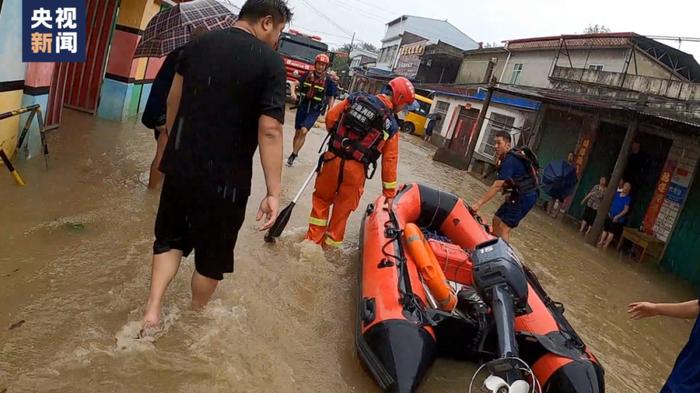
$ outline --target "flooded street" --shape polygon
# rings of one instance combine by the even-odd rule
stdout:
[[[45,170],[41,157],[17,165],[28,186],[16,188],[3,168],[0,190],[0,392],[379,392],[369,375],[362,370],[354,347],[355,279],[360,213],[352,215],[344,250],[325,255],[318,249],[301,243],[310,209],[311,187],[301,199],[282,239],[275,245],[265,244],[253,218],[265,189],[257,156],[254,188],[236,250],[236,273],[227,277],[219,287],[212,304],[201,314],[188,310],[193,257],[186,260],[166,295],[165,332],[154,342],[134,339],[149,283],[154,220],[159,194],[147,191],[143,182],[155,150],[152,133],[133,121],[122,124],[106,122],[67,110],[60,130],[49,134],[50,170]],[[694,297],[690,286],[648,265],[636,264],[611,252],[606,254],[586,244],[574,229],[550,218],[537,208],[512,235],[513,243],[539,277],[551,297],[566,304],[566,316],[605,367],[608,392],[658,392],[691,329],[691,322],[659,318],[630,322],[625,307],[633,300],[680,301]],[[420,181],[457,194],[471,203],[488,188],[467,174],[431,160],[434,148],[415,137],[402,135],[399,182]],[[438,360],[419,392],[465,392],[476,365]],[[294,168],[284,168],[283,207],[316,162],[316,153],[325,133],[314,128]],[[361,209],[382,191],[379,174],[367,184]],[[285,129],[285,153],[291,150],[293,112],[289,112]],[[498,206],[494,201],[481,212],[489,218]]]

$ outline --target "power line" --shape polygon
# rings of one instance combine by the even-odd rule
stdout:
[[[376,9],[381,10],[387,13],[389,14],[387,15],[395,15],[396,13],[396,11],[386,9],[375,4],[369,3],[363,0],[354,0],[360,3],[364,4]]]
[[[316,30],[297,24],[290,23],[290,27],[294,27],[302,29],[309,32],[331,36],[338,38],[350,39],[351,37],[352,36],[343,35],[339,35],[339,34],[322,31]]]
[[[355,7],[343,1],[339,0],[333,0],[335,3],[351,12],[360,14],[369,19],[371,19],[380,23],[386,23],[386,19],[376,15],[371,12],[358,7]]]
[[[340,30],[345,33],[350,37],[351,33],[335,22],[334,22],[332,18],[329,17],[312,5],[310,1],[306,0],[302,0],[302,2],[303,2],[309,6],[313,11],[323,18],[324,18],[330,23]]]
[[[323,18],[328,22],[343,32],[349,37],[353,34],[337,23],[330,17],[311,4],[310,0],[300,0],[309,6],[313,11]],[[370,42],[362,39],[356,35],[355,40],[361,43],[370,44]]]

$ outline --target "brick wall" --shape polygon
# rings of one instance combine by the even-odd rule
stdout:
[[[668,241],[674,224],[680,213],[682,203],[685,199],[689,191],[690,182],[694,175],[700,155],[700,143],[697,137],[685,134],[673,133],[673,143],[669,153],[668,160],[672,160],[676,162],[676,168],[671,179],[671,187],[666,196],[654,225],[654,233],[657,238],[664,241]]]

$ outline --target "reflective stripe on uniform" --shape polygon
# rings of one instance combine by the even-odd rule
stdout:
[[[326,219],[322,219],[310,216],[308,221],[309,223],[310,224],[323,227],[327,226],[328,220]]]
[[[383,139],[386,140],[388,139],[390,135],[385,130],[383,133]]]
[[[325,244],[336,248],[341,246],[343,242],[341,241],[336,241],[327,236],[325,239]]]
[[[386,189],[396,189],[398,184],[397,181],[393,181],[395,182],[383,182],[383,188]]]

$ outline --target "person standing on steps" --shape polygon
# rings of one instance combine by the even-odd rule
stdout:
[[[234,28],[209,32],[195,39],[183,48],[169,95],[166,127],[170,135],[160,167],[165,176],[156,220],[150,291],[143,319],[143,332],[159,326],[163,295],[177,272],[182,258],[195,249],[195,271],[191,279],[192,306],[198,308],[207,304],[225,273],[232,273],[234,268],[234,247],[245,216],[247,201],[250,194],[254,153],[259,146],[267,193],[260,204],[256,220],[266,219],[261,230],[271,227],[278,213],[283,155],[283,125],[285,108],[286,78],[284,64],[274,49],[285,26],[291,19],[292,14],[285,0],[246,0]]]
[[[581,201],[581,205],[586,207],[583,215],[579,232],[588,234],[595,220],[597,213],[597,211],[604,196],[605,191],[607,187],[607,181],[606,177],[601,177],[598,184],[595,185],[591,190]]]
[[[487,192],[475,203],[470,207],[476,212],[500,192],[508,194],[507,198],[496,212],[493,221],[493,233],[508,242],[511,230],[517,227],[521,221],[535,205],[539,193],[537,173],[538,166],[534,155],[528,154],[530,149],[511,149],[511,137],[509,133],[500,130],[495,136],[495,149],[499,161],[497,178]]]
[[[330,108],[333,106],[336,93],[336,86],[331,76],[327,71],[330,61],[328,55],[324,54],[318,54],[315,59],[315,67],[314,71],[305,73],[298,82],[300,98],[295,119],[295,134],[293,142],[293,150],[287,161],[287,166],[292,166],[304,144],[306,135],[313,126],[326,107]],[[296,84],[292,86],[292,90],[296,90]]]
[[[600,239],[597,245],[600,248],[607,249],[614,238],[618,237],[622,234],[627,217],[630,210],[631,202],[630,194],[632,187],[629,182],[625,182],[621,190],[616,193],[604,224],[604,229]]]

